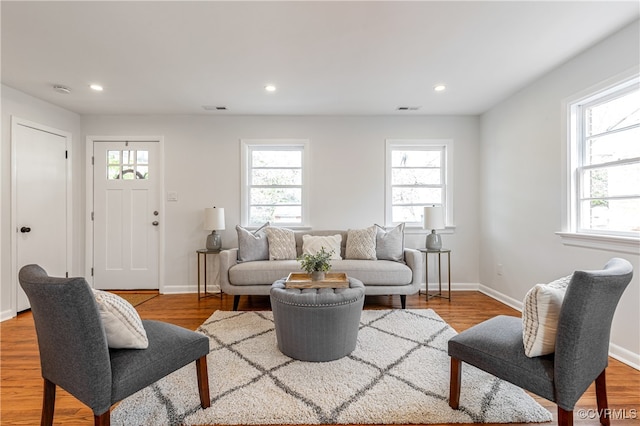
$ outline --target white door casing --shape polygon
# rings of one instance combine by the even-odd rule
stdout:
[[[92,208],[93,242],[93,284],[96,289],[160,289],[160,241],[162,214],[160,199],[161,189],[160,149],[158,141],[104,140],[93,140],[93,204]]]
[[[71,134],[12,116],[11,140],[12,146],[12,254],[12,268],[14,295],[12,302],[16,313],[29,308],[29,302],[18,281],[19,268],[27,264],[39,264],[52,276],[64,277],[70,272],[72,259],[71,234]]]

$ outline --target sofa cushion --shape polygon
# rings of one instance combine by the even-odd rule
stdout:
[[[233,285],[241,286],[254,285],[269,285],[277,280],[287,277],[291,272],[304,272],[300,267],[300,263],[296,260],[282,260],[280,261],[260,261],[240,263],[232,266],[229,270],[229,282]]]
[[[402,223],[388,231],[384,228],[376,224],[375,226],[377,230],[376,239],[376,258],[379,260],[390,260],[400,262],[404,262],[404,232],[405,224]]]
[[[259,260],[265,260],[269,259],[269,248],[267,236],[265,231],[265,227],[269,226],[269,222],[268,222],[252,232],[238,225],[236,227],[238,238],[238,249],[237,262],[243,262]]]
[[[322,247],[328,253],[332,252],[331,259],[341,260],[341,255],[340,257],[342,236],[339,234],[328,236],[314,236],[307,234],[302,236],[303,244],[302,254],[315,254],[321,251]]]
[[[296,244],[294,235],[294,231],[289,229],[269,226],[265,228],[269,245],[269,260],[285,260],[296,259],[297,254],[296,249]]]
[[[369,261],[344,259],[332,261],[332,271],[345,273],[350,277],[356,278],[368,286],[404,286],[410,284],[413,278],[411,269],[403,263],[382,260],[373,262]],[[261,261],[240,263],[233,266],[229,269],[229,280],[232,285],[242,286],[257,285],[264,285],[286,277],[292,272],[303,272],[300,268],[300,264],[295,260],[285,260],[281,261]]]
[[[348,231],[346,247],[346,259],[376,260],[376,225],[367,228],[355,230],[351,229]]]
[[[523,327],[523,340],[526,357],[534,357],[554,353],[558,321],[565,293],[572,276],[570,275],[546,284],[538,284],[528,291],[524,299],[522,315]]]

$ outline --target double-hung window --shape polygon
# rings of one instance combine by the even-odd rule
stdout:
[[[578,100],[569,105],[571,150],[570,155],[570,227],[572,232],[597,235],[632,237],[640,237],[640,94],[637,75],[636,77]]]
[[[452,211],[451,176],[452,140],[386,140],[386,224],[390,226],[403,222],[408,226],[422,226],[423,220],[424,206],[444,206],[446,224],[451,225]]]
[[[306,190],[308,184],[305,172],[305,157],[307,150],[308,140],[242,140],[242,223],[247,226],[259,226],[268,221],[272,224],[291,226],[304,226],[308,225],[306,203],[307,199]]]

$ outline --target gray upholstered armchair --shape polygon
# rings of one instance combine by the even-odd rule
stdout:
[[[560,309],[555,346],[555,353],[531,358],[526,356],[523,341],[522,320],[516,317],[498,316],[475,326],[450,339],[447,349],[451,359],[450,407],[458,409],[460,402],[461,372],[461,362],[467,363],[556,403],[558,407],[558,425],[569,425],[573,424],[573,410],[577,401],[592,383],[596,383],[597,404],[602,424],[609,425],[605,372],[608,363],[608,353],[611,323],[619,299],[632,278],[632,266],[627,260],[613,257],[601,271],[576,271],[570,281]]]
[[[209,341],[206,336],[171,324],[151,320],[142,321],[148,340],[148,347],[144,349],[110,349],[93,293],[84,278],[51,278],[39,265],[27,265],[20,270],[19,280],[30,301],[38,339],[44,388],[43,405],[41,424],[51,426],[54,414],[56,386],[60,386],[92,409],[96,425],[108,425],[110,421],[110,409],[112,405],[174,371],[196,360],[197,379],[200,396],[200,404],[204,409],[210,405],[206,358],[209,351]]]

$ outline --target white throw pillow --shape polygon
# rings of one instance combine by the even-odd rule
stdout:
[[[522,315],[523,325],[523,341],[526,356],[533,357],[550,354],[554,352],[555,348],[558,320],[565,293],[572,276],[572,275],[559,279],[548,284],[537,284],[525,295],[524,304]]]
[[[146,349],[148,346],[148,338],[140,317],[137,311],[131,304],[121,297],[115,294],[109,292],[98,290],[93,290],[98,307],[99,312],[106,334],[108,346],[111,348]]]
[[[325,252],[333,252],[331,259],[336,260],[340,260],[341,258],[340,253],[341,249],[342,235],[338,234],[329,236],[315,236],[304,234],[302,237],[303,243],[302,254],[316,254],[324,247]]]
[[[269,250],[269,260],[295,260],[297,256],[295,237],[295,232],[289,229],[269,226],[264,229],[267,235]]]
[[[345,259],[352,259],[376,260],[376,227],[375,225],[365,229],[355,230],[348,230],[346,245]]]

